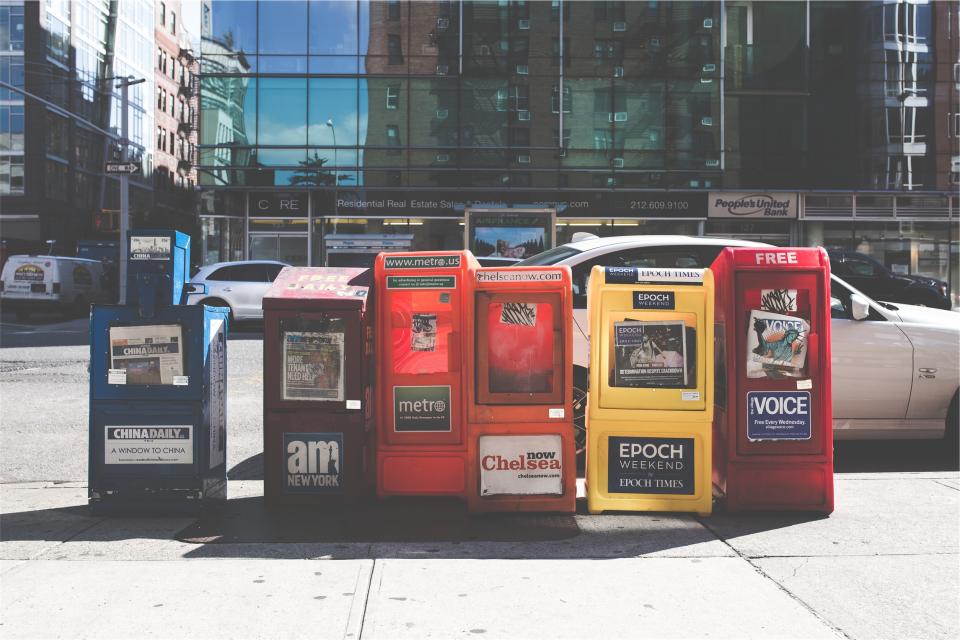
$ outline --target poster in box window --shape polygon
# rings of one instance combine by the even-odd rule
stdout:
[[[614,361],[612,386],[641,388],[662,387],[684,388],[689,384],[687,332],[684,320],[654,321],[625,320],[614,323]]]
[[[226,430],[226,378],[225,374],[226,364],[226,330],[224,321],[220,319],[211,319],[209,332],[210,338],[208,349],[209,372],[208,389],[209,425],[209,457],[208,464],[210,469],[214,469],[225,462]]]
[[[550,393],[554,384],[554,318],[552,305],[523,302],[493,302],[488,305],[486,326],[488,334],[486,341],[488,364],[488,388],[491,393]]]
[[[283,400],[309,400],[343,402],[344,398],[344,334],[339,332],[284,331],[283,336]]]
[[[144,325],[114,326],[109,329],[110,355],[110,369],[126,370],[126,385],[142,385],[149,384],[172,385],[175,379],[184,376],[184,362],[182,350],[182,327],[176,323],[171,325]]]
[[[810,327],[808,322],[802,318],[757,310],[750,311],[747,328],[746,374],[748,378],[767,378],[802,377],[804,373],[807,347],[807,339]]]
[[[171,238],[163,236],[130,236],[130,248],[129,259],[135,261],[168,260],[171,258]]]

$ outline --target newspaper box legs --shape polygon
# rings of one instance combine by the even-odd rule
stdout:
[[[572,309],[569,267],[513,267],[508,269],[482,268],[475,270],[468,314],[468,335],[473,336],[467,362],[468,504],[471,511],[545,511],[574,512],[576,496],[575,449],[572,416]]]
[[[279,504],[341,502],[367,495],[371,484],[372,408],[372,328],[370,324],[369,269],[288,267],[281,272],[264,298],[264,481],[266,502],[270,507]]]
[[[774,510],[798,510],[830,513],[833,509],[833,449],[830,336],[830,263],[824,250],[815,248],[728,249],[724,249],[711,267],[717,279],[717,325],[721,335],[717,366],[727,384],[716,394],[715,429],[715,483],[728,511]]]
[[[597,267],[591,273],[588,303],[591,330],[590,385],[587,414],[587,508],[592,514],[608,510],[685,511],[708,515],[712,510],[711,471],[713,392],[713,280],[710,270]]]
[[[89,503],[95,513],[143,513],[192,512],[212,500],[226,499],[226,346],[228,309],[173,304],[182,294],[189,256],[188,237],[174,231],[132,232],[128,289],[135,291],[136,306],[94,305],[90,321]]]

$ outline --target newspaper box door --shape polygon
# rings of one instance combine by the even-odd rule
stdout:
[[[740,455],[764,455],[781,453],[806,454],[822,452],[825,446],[823,429],[815,428],[814,423],[820,413],[821,398],[814,386],[820,383],[818,369],[820,345],[821,300],[825,299],[820,275],[814,272],[736,272],[735,298],[737,366],[737,422],[744,427],[737,430],[737,450]]]

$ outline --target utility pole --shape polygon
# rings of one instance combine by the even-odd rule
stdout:
[[[125,305],[127,300],[127,276],[129,245],[128,241],[129,221],[129,174],[123,173],[120,177],[120,248],[119,291],[120,295],[119,304]],[[122,80],[116,87],[122,90],[121,97],[122,106],[121,113],[121,133],[122,137],[121,156],[121,161],[125,163],[128,159],[129,138],[128,127],[129,90],[130,86],[144,82],[145,78],[135,79],[131,76]]]

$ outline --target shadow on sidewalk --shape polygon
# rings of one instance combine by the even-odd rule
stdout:
[[[834,443],[835,472],[839,474],[846,473],[877,472],[927,472],[960,470],[960,453],[956,447],[948,446],[943,440],[887,440],[885,441],[838,441]]]

